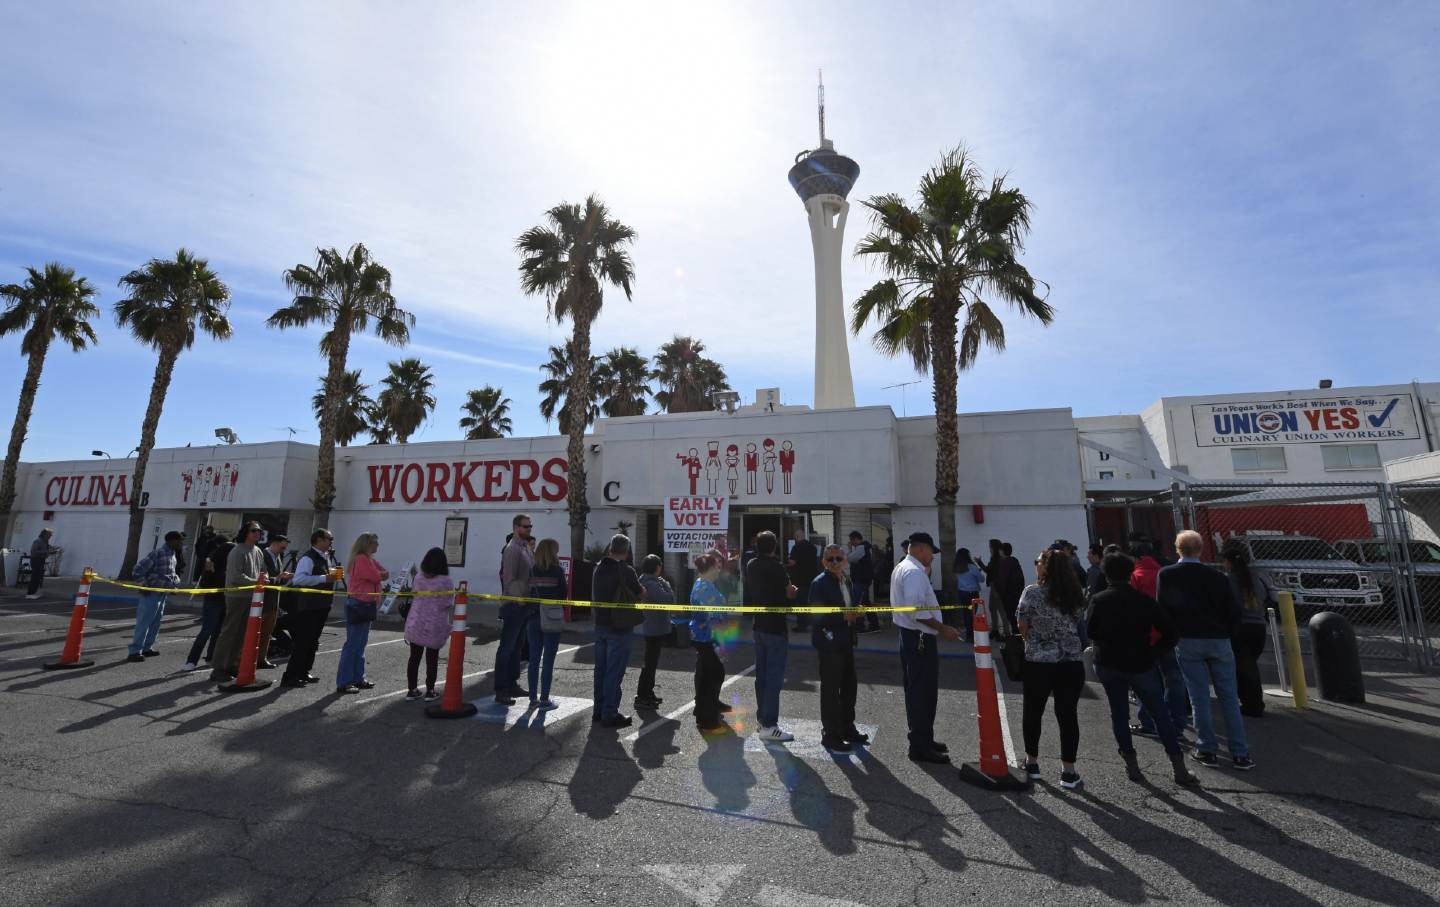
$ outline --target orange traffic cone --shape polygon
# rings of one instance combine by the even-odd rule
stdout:
[[[474,715],[479,711],[475,705],[463,700],[463,678],[467,606],[468,581],[461,581],[455,593],[450,650],[447,659],[447,668],[442,703],[428,706],[425,711],[428,717],[449,719],[466,718]]]
[[[980,757],[978,763],[964,763],[960,769],[960,779],[996,791],[1028,789],[1028,779],[1016,777],[1011,771],[1005,753],[1000,720],[993,662],[990,643],[987,612],[983,600],[976,598],[973,603],[974,656],[977,675],[976,697],[980,744]]]
[[[263,612],[266,575],[262,572],[258,577],[253,593],[239,666],[239,673],[233,682],[221,685],[217,688],[223,692],[252,692],[270,687],[272,680],[257,680],[255,674],[258,661],[258,652]]]
[[[80,660],[82,641],[88,605],[89,592],[92,573],[91,568],[87,566],[84,570],[76,595],[66,639],[60,660],[42,665],[45,670],[89,668],[95,662]]]

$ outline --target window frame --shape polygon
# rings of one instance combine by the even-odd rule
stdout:
[[[1284,472],[1288,471],[1288,458],[1284,446],[1272,445],[1268,446],[1234,447],[1229,448],[1232,459],[1232,469],[1236,474],[1267,473]],[[1255,454],[1256,467],[1243,468],[1237,464],[1235,455],[1242,452]],[[1268,451],[1278,451],[1281,465],[1265,465],[1263,461],[1264,454]]]
[[[1360,443],[1349,443],[1327,444],[1321,445],[1322,467],[1326,472],[1360,471],[1375,471],[1383,468],[1383,462],[1378,449],[1378,442],[1362,442]],[[1357,449],[1367,449],[1374,452],[1374,465],[1355,465],[1352,451]],[[1328,461],[1332,451],[1337,452],[1344,451],[1345,465],[1333,465]]]

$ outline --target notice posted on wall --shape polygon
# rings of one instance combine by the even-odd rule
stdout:
[[[683,495],[667,497],[664,519],[664,548],[667,553],[697,553],[713,547],[724,550],[729,523],[729,498],[724,496]]]
[[[1420,439],[1421,435],[1413,395],[1401,394],[1372,397],[1323,397],[1199,404],[1191,406],[1197,443],[1201,447],[1310,443],[1365,442]]]

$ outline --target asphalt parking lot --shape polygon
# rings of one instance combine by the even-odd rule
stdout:
[[[94,667],[65,673],[39,669],[59,652],[70,603],[58,597],[30,603],[8,593],[0,602],[0,904],[346,904],[350,903],[816,905],[1183,903],[1267,904],[1429,904],[1440,898],[1440,683],[1433,677],[1371,672],[1366,708],[1320,705],[1304,714],[1279,704],[1248,725],[1257,771],[1202,770],[1202,788],[1182,791],[1170,781],[1158,742],[1139,742],[1149,784],[1126,781],[1096,685],[1082,702],[1081,792],[1059,789],[1057,729],[1049,723],[1041,755],[1047,778],[1025,793],[995,794],[960,783],[954,768],[908,762],[898,658],[886,650],[860,655],[859,723],[875,727],[873,745],[850,757],[831,756],[819,748],[815,656],[796,634],[781,716],[802,739],[784,748],[753,739],[752,650],[737,645],[726,660],[733,733],[702,738],[688,717],[693,653],[666,648],[659,683],[664,705],[618,733],[589,723],[592,649],[584,632],[566,633],[554,685],[564,707],[541,717],[518,706],[501,716],[488,704],[494,641],[483,641],[466,651],[467,697],[483,707],[476,719],[436,722],[403,698],[405,645],[395,630],[376,629],[367,656],[374,691],[338,698],[328,685],[227,696],[179,665],[198,624],[196,611],[174,607],[165,619],[156,660],[124,662],[133,607],[97,600],[84,644]],[[961,645],[943,662],[939,733],[958,757],[975,758],[974,664]],[[314,672],[332,678],[344,629],[330,625]],[[1018,692],[1003,694],[1010,738],[1020,741]],[[889,632],[862,637],[867,647],[890,648]],[[641,648],[636,645],[625,693],[632,696]]]

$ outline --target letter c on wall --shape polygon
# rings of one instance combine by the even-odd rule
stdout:
[[[605,500],[610,503],[618,502],[619,497],[619,490],[621,483],[613,480],[605,483],[602,493]]]

